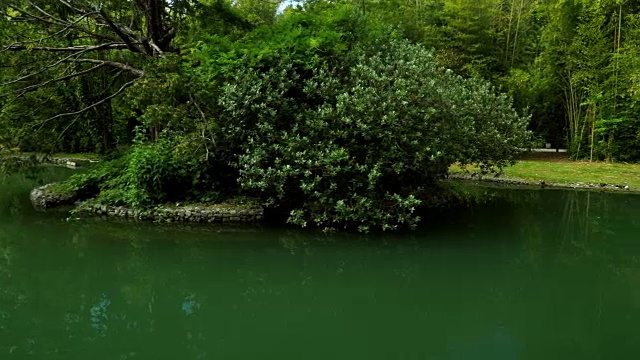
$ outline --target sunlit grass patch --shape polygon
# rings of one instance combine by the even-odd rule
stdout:
[[[543,181],[550,183],[575,184],[575,183],[592,184],[624,185],[629,186],[629,190],[640,191],[640,164],[626,164],[597,162],[565,161],[521,160],[516,165],[504,169],[504,173],[500,176],[505,178],[521,180],[529,182],[538,182]],[[455,165],[450,168],[450,173],[460,173],[464,171]],[[472,171],[476,169],[471,167],[467,169]]]

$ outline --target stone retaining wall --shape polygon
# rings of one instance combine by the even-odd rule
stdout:
[[[162,222],[216,223],[236,223],[257,222],[263,220],[264,212],[262,206],[242,204],[217,204],[211,205],[205,204],[178,206],[174,207],[172,206],[160,207],[146,211],[137,211],[129,208],[100,205],[88,203],[82,203],[77,206],[76,211],[81,214],[102,215],[120,218],[124,218]]]
[[[585,183],[553,183],[542,181],[538,182],[489,176],[490,177],[477,176],[465,174],[449,174],[447,178],[455,180],[476,181],[510,185],[531,186],[560,188],[604,190],[630,190],[628,185],[611,184],[599,183],[601,184]]]
[[[32,204],[38,209],[44,210],[67,205],[76,205],[76,212],[80,214],[105,216],[161,222],[219,223],[235,223],[256,222],[263,221],[264,211],[261,206],[253,204],[230,203],[214,204],[201,204],[170,206],[161,206],[145,211],[139,211],[124,207],[118,207],[95,204],[90,201],[76,203],[79,197],[75,194],[63,194],[53,193],[47,189],[56,184],[48,184],[31,190],[30,197]]]

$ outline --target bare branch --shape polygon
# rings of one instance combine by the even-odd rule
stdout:
[[[54,83],[61,82],[73,78],[85,75],[107,65],[105,64],[100,64],[88,69],[83,71],[60,77],[53,79],[47,81],[42,83],[29,86],[6,93],[0,95],[0,97],[5,97],[14,94],[20,94],[19,97],[29,92],[34,91],[38,89]]]
[[[90,110],[107,102],[121,94],[121,93],[141,78],[137,78],[128,82],[123,85],[114,93],[97,102],[90,105],[80,110],[73,112],[59,114],[44,120],[40,124],[41,126],[50,121],[63,117],[80,115],[84,113],[89,110]]]
[[[86,51],[78,51],[78,52],[65,57],[45,66],[38,70],[16,79],[4,83],[0,83],[0,87],[9,85],[23,81],[40,74],[63,63],[71,60],[75,55],[76,59]]]
[[[201,138],[203,139],[204,147],[205,145],[206,155],[205,160],[207,160],[208,162],[210,152],[207,144],[207,140],[212,142],[214,147],[216,146],[215,141],[212,137],[208,137],[207,138],[206,133],[209,128],[207,118],[205,114],[195,100],[191,94],[189,94],[189,97],[192,103],[193,103],[200,114],[203,120],[203,125]]]
[[[61,34],[73,28],[76,29],[82,29],[76,26],[78,23],[83,20],[87,17],[91,15],[91,13],[82,16],[72,22],[68,22],[66,26],[60,30],[49,35],[41,38],[28,41],[17,42],[11,45],[24,44],[29,44],[40,43],[46,40],[52,39]],[[104,40],[113,42],[117,42],[110,38],[97,34],[94,35]],[[9,15],[4,14],[8,17]]]
[[[27,17],[52,26],[64,27],[59,33],[63,32],[71,28],[78,31],[86,34],[96,39],[103,41],[115,41],[116,39],[110,36],[96,33],[78,25],[79,22],[88,17],[91,17],[97,20],[96,16],[100,13],[96,11],[83,11],[79,9],[71,7],[72,6],[67,3],[60,1],[78,13],[80,17],[74,21],[68,21],[53,16],[40,8],[29,1],[31,5],[45,16],[40,16],[30,13],[27,11],[14,5],[9,5],[9,8],[19,12]],[[104,25],[99,23],[96,25]]]
[[[6,46],[0,52],[7,51],[15,51],[32,50],[36,51],[59,52],[75,52],[82,51],[87,52],[101,50],[126,49],[128,48],[126,44],[120,43],[110,43],[92,46],[93,45],[82,45],[67,47],[39,47],[27,46],[22,43],[17,43]]]
[[[149,44],[151,48],[152,48],[154,52],[158,54],[159,57],[164,58],[165,58],[164,53],[153,41],[150,41]]]
[[[59,143],[62,138],[68,129],[76,123],[79,119],[81,114],[78,114],[60,133],[58,137],[54,143],[55,144]]]
[[[126,64],[112,61],[101,60],[91,59],[76,59],[74,60],[69,60],[67,61],[78,63],[87,63],[100,64],[116,68],[130,72],[140,77],[144,76],[145,72]]]
[[[29,0],[27,0],[28,3],[37,10],[43,14],[47,17],[53,19],[57,21],[62,21],[54,17],[53,16],[46,12],[41,8],[36,5],[31,1]]]
[[[55,20],[54,18],[49,17],[49,18],[35,15],[21,8],[11,4],[9,4],[8,7],[24,15],[25,17],[30,18],[49,25],[56,25],[55,21],[48,20],[50,19]],[[10,18],[16,19],[16,17],[12,17]]]
[[[86,12],[86,11],[82,10],[84,9],[77,8],[73,6],[67,1],[63,0],[59,0],[59,2],[63,4],[69,8],[70,9],[74,11],[79,14],[82,14]]]
[[[85,14],[82,14],[79,18],[72,22],[60,20],[67,24],[63,29],[52,35],[53,36],[64,32],[70,29],[74,29],[86,34],[96,39],[104,41],[117,42],[116,38],[109,36],[96,33],[92,31],[86,29],[78,25],[81,21],[89,17],[99,14],[98,12],[89,12]]]
[[[109,26],[116,34],[127,46],[130,51],[135,52],[145,52],[142,49],[134,45],[134,43],[143,43],[143,40],[140,38],[132,31],[125,26],[118,24],[111,20],[107,14],[101,10],[100,15]]]

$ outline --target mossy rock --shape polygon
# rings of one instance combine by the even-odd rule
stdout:
[[[35,208],[41,209],[45,209],[74,204],[78,197],[76,193],[67,191],[62,191],[58,183],[53,183],[38,187],[33,189],[30,194],[30,199]]]

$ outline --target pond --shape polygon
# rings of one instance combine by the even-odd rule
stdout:
[[[485,359],[636,359],[640,349],[640,210],[640,195],[554,190],[494,189],[496,201],[466,210],[448,211],[429,217],[418,231],[371,235],[331,234],[272,227],[219,227],[167,225],[87,219],[75,220],[66,212],[35,212],[27,201],[30,187],[67,174],[49,167],[43,173],[0,179],[0,359]]]

